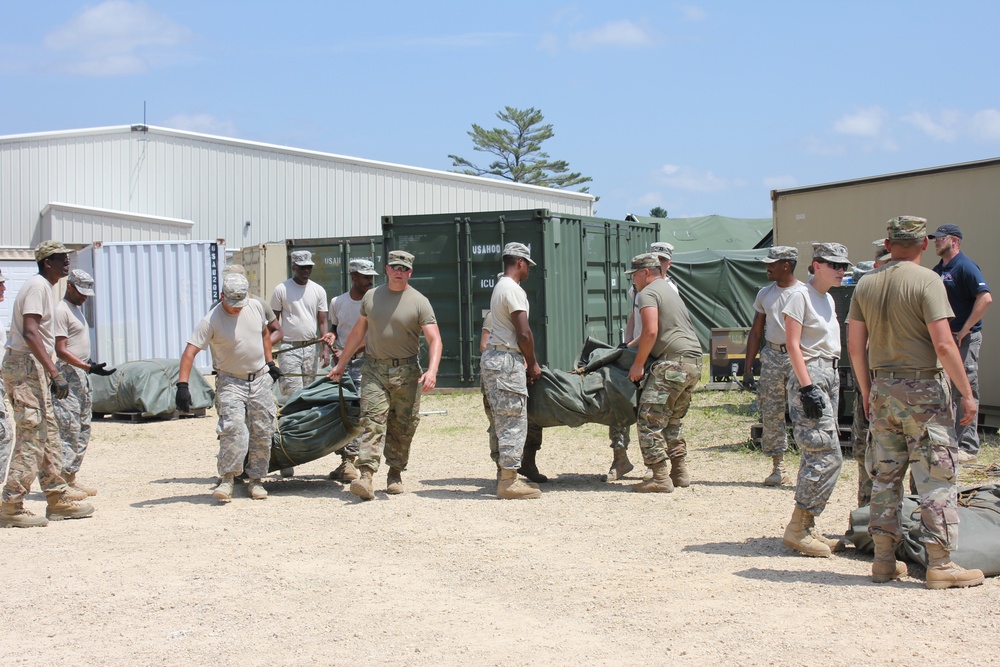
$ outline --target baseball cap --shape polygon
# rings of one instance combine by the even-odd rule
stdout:
[[[95,294],[94,287],[94,279],[91,275],[84,271],[79,269],[75,269],[70,272],[68,279],[68,283],[74,285],[80,294],[86,296],[92,296]]]
[[[394,250],[389,253],[387,263],[388,266],[402,266],[406,268],[412,269],[413,267],[414,256],[406,251],[398,250]]]
[[[230,273],[225,275],[223,283],[223,296],[227,305],[234,308],[241,308],[247,305],[248,299],[249,284],[247,280],[244,276],[234,273]]]
[[[659,257],[653,253],[643,253],[632,258],[631,263],[631,269],[626,271],[626,275],[631,275],[640,270],[650,268],[660,269]]]
[[[963,235],[961,230],[956,224],[944,224],[939,226],[937,230],[933,233],[928,235],[928,237],[933,238],[945,236],[953,236],[963,240]]]
[[[293,265],[304,266],[314,266],[314,262],[312,258],[312,252],[305,250],[299,250],[291,252],[291,261]]]
[[[848,257],[848,250],[844,245],[837,243],[813,243],[813,259],[822,259],[828,262],[850,264]]]
[[[69,251],[61,242],[53,240],[47,240],[39,244],[34,250],[35,261],[38,262],[51,256],[57,254],[68,254]]]
[[[505,245],[502,254],[504,256],[519,257],[524,259],[532,266],[536,266],[536,263],[530,258],[530,249],[525,245],[518,242],[510,242]]]
[[[760,259],[766,263],[773,263],[779,261],[797,261],[798,257],[797,249],[795,247],[787,246],[774,246],[769,248],[767,257]]]
[[[351,259],[349,265],[349,273],[358,273],[362,275],[377,276],[378,272],[374,269],[374,265],[372,261],[365,259]]]
[[[898,216],[889,220],[887,224],[887,238],[890,240],[903,240],[922,239],[926,237],[926,227],[927,219],[914,216]]]

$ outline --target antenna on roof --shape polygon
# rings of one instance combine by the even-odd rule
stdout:
[[[139,125],[134,124],[130,126],[131,131],[136,132],[141,132],[145,133],[148,132],[148,127],[146,123],[146,102],[144,99],[143,106],[143,124]]]

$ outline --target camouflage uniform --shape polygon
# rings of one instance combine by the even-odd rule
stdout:
[[[870,447],[869,420],[864,416],[863,399],[858,389],[856,390],[854,404],[852,426],[852,443],[854,458],[858,466],[858,492],[857,497],[858,507],[863,507],[870,504],[872,491],[872,480],[867,468],[866,456]]]
[[[6,394],[2,378],[0,378],[0,482],[2,482],[5,478],[12,448],[14,433],[7,410],[6,399]]]
[[[761,365],[758,392],[758,398],[762,419],[763,427],[761,439],[761,448],[763,453],[769,456],[783,454],[788,448],[786,421],[786,389],[789,379],[793,374],[790,361],[787,353],[772,349],[765,344],[760,349]]]
[[[652,364],[640,398],[637,425],[640,446],[646,467],[650,467],[669,459],[686,456],[687,448],[686,442],[681,433],[681,420],[685,417],[690,405],[693,391],[701,377],[702,358],[686,357],[682,361],[677,359],[660,359]]]
[[[520,467],[527,434],[527,382],[523,355],[510,351],[488,349],[483,352],[480,365],[482,387],[485,396],[484,405],[490,425],[489,430],[491,456],[503,469],[516,470]]]
[[[920,380],[877,378],[873,379],[870,411],[872,448],[869,458],[869,470],[873,471],[871,514],[869,525],[869,533],[890,535],[898,543],[902,538],[898,513],[902,498],[902,479],[906,472],[908,463],[921,495],[920,508],[922,541],[936,543],[949,551],[956,549],[958,523],[956,482],[957,446],[950,400],[950,385],[944,378]]]
[[[272,438],[276,428],[276,409],[273,391],[273,382],[266,372],[259,373],[254,380],[247,380],[220,372],[217,377],[215,405],[219,416],[217,428],[220,444],[218,459],[218,474],[222,477],[239,474],[244,471],[244,460],[247,460],[246,471],[248,478],[259,479],[265,477],[268,471]]]
[[[311,345],[291,350],[288,349],[298,343],[282,341],[279,345],[279,350],[289,350],[280,353],[277,362],[283,373],[310,376],[317,374],[319,357],[317,351],[317,345]],[[290,396],[314,381],[316,377],[289,377],[289,375],[282,375],[279,380],[279,391],[284,396]]]
[[[840,446],[837,418],[839,399],[839,374],[828,359],[817,358],[805,362],[811,382],[825,395],[823,414],[818,420],[806,417],[803,409],[800,391],[801,385],[793,372],[787,386],[789,411],[793,425],[793,436],[801,452],[801,461],[797,479],[795,498],[796,506],[817,517],[822,513],[833,491],[843,464],[843,458]]]
[[[346,373],[352,380],[356,388],[359,392],[362,385],[362,369],[364,362],[364,357],[360,355],[351,360],[346,367]],[[341,456],[358,456],[361,439],[360,435],[349,443],[339,452]]]
[[[610,447],[613,449],[620,449],[627,450],[628,446],[630,443],[630,426],[623,427],[609,426],[608,433],[610,441]]]
[[[88,372],[58,359],[56,365],[59,371],[66,379],[69,385],[69,395],[64,399],[53,398],[54,412],[61,441],[64,473],[78,473],[90,441],[92,412],[92,389]]]
[[[419,413],[421,389],[418,383],[422,373],[421,369],[415,358],[411,360],[400,360],[398,365],[393,365],[392,361],[378,361],[366,358],[362,372],[364,379],[360,394],[361,402],[361,416],[360,425],[363,431],[360,437],[359,454],[355,464],[358,468],[367,467],[374,473],[378,470],[384,449],[385,461],[391,468],[401,471],[406,469],[412,440],[420,420]]]
[[[2,364],[4,383],[10,393],[16,427],[16,438],[11,465],[3,491],[2,499],[4,503],[20,503],[30,490],[35,475],[39,476],[43,492],[47,495],[63,493],[67,488],[62,475],[62,452],[47,376],[41,364],[31,353],[14,351],[8,348]]]

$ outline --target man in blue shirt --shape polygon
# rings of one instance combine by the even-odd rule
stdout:
[[[991,293],[979,266],[959,250],[964,236],[956,224],[944,224],[928,237],[934,240],[935,253],[942,259],[932,269],[942,277],[950,304],[956,316],[950,322],[951,330],[958,344],[975,400],[979,402],[978,362],[982,338],[982,318],[992,301]],[[956,412],[956,427],[959,446],[959,462],[964,463],[976,460],[980,446],[976,421],[964,427],[957,424],[962,414],[958,395],[953,386],[953,402]]]

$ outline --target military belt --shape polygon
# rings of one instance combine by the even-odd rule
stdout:
[[[943,372],[939,370],[909,371],[897,371],[875,370],[872,373],[875,378],[886,379],[897,379],[920,380],[940,379],[944,376]]]
[[[701,362],[701,356],[672,355],[665,355],[656,359],[654,363],[668,361],[693,364]]]
[[[265,366],[264,368],[253,373],[245,374],[236,374],[223,371],[216,371],[221,375],[226,375],[238,379],[252,382],[258,377],[262,376],[268,372],[268,368]]]
[[[782,344],[777,344],[766,341],[765,342],[766,347],[781,353],[787,353],[787,349],[786,345]]]
[[[513,348],[503,345],[497,345],[487,344],[486,349],[503,352],[507,352],[515,354],[522,354],[520,349]]]
[[[398,366],[417,362],[417,356],[411,356],[413,357],[401,358],[394,358],[382,359],[368,358],[367,360],[372,363],[385,366],[397,367]]]
[[[832,365],[833,369],[837,369],[840,364],[840,360],[836,358],[830,359],[832,358],[824,358],[820,357],[815,359],[812,361],[817,361],[825,363]]]

